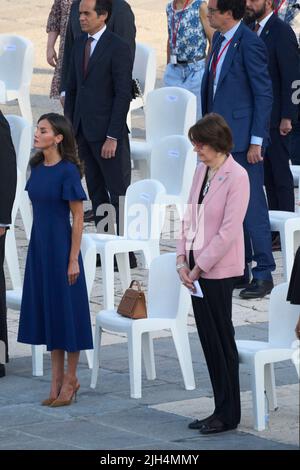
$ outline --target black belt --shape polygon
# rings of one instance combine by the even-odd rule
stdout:
[[[200,56],[196,57],[192,60],[185,61],[177,60],[177,64],[173,64],[175,65],[179,64],[180,65],[185,65],[187,64],[196,62],[201,60],[205,58],[206,56],[204,55],[202,56]]]

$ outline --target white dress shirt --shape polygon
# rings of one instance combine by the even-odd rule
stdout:
[[[257,35],[260,36],[262,32],[264,27],[270,18],[273,14],[273,10],[271,13],[262,20],[258,22],[256,20],[256,24],[259,23],[259,27],[260,26],[258,30],[257,31]]]

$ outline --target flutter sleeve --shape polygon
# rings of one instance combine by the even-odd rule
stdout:
[[[68,172],[63,182],[62,195],[62,199],[68,201],[88,200],[87,199],[86,195],[81,183],[80,176],[79,172],[75,165],[69,164]]]

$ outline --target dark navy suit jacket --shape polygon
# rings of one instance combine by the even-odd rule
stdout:
[[[212,111],[218,113],[223,116],[232,130],[234,142],[234,152],[246,152],[249,148],[251,135],[262,137],[267,143],[272,103],[272,86],[268,70],[266,48],[262,41],[242,22],[236,32],[229,46],[223,63],[214,98]],[[210,55],[202,81],[202,106],[203,114],[207,113],[207,95]],[[213,38],[212,53],[220,33],[216,32]]]
[[[125,0],[112,0],[112,12],[109,20],[106,25],[108,29],[124,39],[128,44],[130,48],[132,56],[132,65],[135,54],[135,39],[136,33],[135,18],[130,6]],[[62,67],[60,91],[65,91],[67,84],[70,65],[70,61],[74,40],[82,34],[79,19],[79,8],[80,0],[74,0],[71,7],[65,38],[63,63]]]
[[[128,44],[118,36],[106,29],[98,41],[89,61],[86,77],[83,76],[83,61],[85,45],[87,38],[87,34],[83,34],[75,40],[72,55],[69,79],[66,89],[65,106],[65,114],[72,122],[75,134],[77,134],[80,123],[85,137],[89,142],[104,142],[107,136],[121,139],[124,135],[131,96],[132,75],[131,54]]]
[[[11,215],[13,204],[15,197],[17,178],[16,156],[14,147],[12,142],[10,128],[8,123],[0,110],[0,143],[1,147],[0,158],[0,223],[5,224],[11,224]]]
[[[293,81],[300,79],[299,68],[299,58],[298,45],[295,33],[288,24],[279,19],[277,15],[273,14],[264,27],[259,37],[264,41],[268,51],[268,59],[269,71],[273,87],[273,94],[274,98],[271,117],[271,127],[278,127],[282,118],[287,118],[292,120],[296,120],[297,114],[297,105],[292,103],[292,93],[295,91],[292,86]],[[254,24],[249,26],[255,28]]]

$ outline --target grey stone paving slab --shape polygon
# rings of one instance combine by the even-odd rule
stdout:
[[[63,422],[51,423],[46,427],[40,424],[36,424],[31,426],[23,426],[22,431],[27,433],[34,437],[35,436],[46,438],[53,443],[58,441],[63,445],[72,446],[76,446],[81,449],[125,449],[129,446],[138,445],[146,445],[147,438],[138,434],[133,430],[127,430],[102,424],[104,417],[92,419],[76,418]]]

